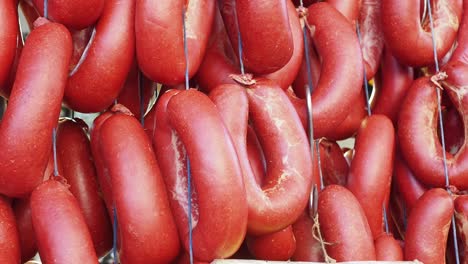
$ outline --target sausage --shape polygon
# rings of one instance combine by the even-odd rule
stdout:
[[[385,233],[381,235],[375,240],[375,245],[377,260],[380,261],[402,261],[404,258],[403,254],[403,250],[399,242],[394,238],[392,234],[389,234]]]
[[[355,154],[350,166],[347,182],[347,187],[356,197],[362,206],[368,221],[374,240],[383,232],[384,225],[383,218],[382,207],[388,203],[390,192],[391,179],[393,171],[393,163],[395,152],[395,134],[393,126],[390,120],[386,116],[380,115],[372,115],[363,121],[357,135],[355,145]]]
[[[94,164],[93,165],[89,140],[85,131],[86,127],[79,122],[82,120],[62,120],[59,124],[57,130],[56,149],[57,147],[57,161],[60,165],[59,174],[65,178],[70,186],[70,190],[76,199],[82,212],[91,235],[97,256],[101,257],[107,253],[112,247],[112,228],[109,217],[103,200],[100,196]]]
[[[253,235],[263,235],[281,230],[290,225],[300,216],[307,203],[312,185],[319,182],[318,175],[312,175],[312,162],[309,145],[305,132],[293,107],[282,89],[271,81],[264,79],[257,79],[255,85],[245,88],[238,85],[226,85],[218,87],[210,93],[210,98],[215,102],[232,137],[240,162],[246,188],[249,209],[248,234]],[[249,116],[262,147],[266,162],[266,175],[262,185],[258,185],[250,165],[246,145],[247,124]]]
[[[463,10],[462,14],[463,14],[458,32],[457,39],[457,47],[453,53],[451,58],[450,61],[459,61],[465,64],[468,64],[468,3],[467,1],[463,1]]]
[[[363,68],[361,52],[358,39],[354,29],[344,16],[343,16],[327,3],[318,3],[309,7],[308,24],[314,28],[313,39],[319,53],[322,59],[322,66],[320,78],[317,86],[312,94],[314,134],[314,137],[317,138],[325,136],[338,126],[346,117],[351,110],[353,105],[361,90],[361,86],[363,81],[363,74],[361,70],[357,70]]]
[[[238,45],[238,33],[241,36],[243,53],[242,58],[247,71],[256,74],[266,74],[274,72],[286,65],[293,55],[294,44],[290,26],[288,10],[287,9],[287,1],[281,0],[224,0],[220,2],[220,8],[231,43],[237,55],[239,54]]]
[[[382,0],[382,26],[385,42],[394,56],[403,64],[414,67],[420,67],[434,64],[433,44],[431,31],[427,20],[423,25],[420,20],[420,11],[421,1],[410,1]],[[437,58],[440,60],[450,49],[456,37],[461,18],[462,8],[462,0],[435,0],[431,2],[433,14],[435,42],[437,49]]]
[[[319,241],[314,238],[313,233],[313,228],[314,222],[305,211],[292,226],[294,234],[296,241],[296,249],[293,254],[291,260],[298,261],[323,262],[324,260],[323,252]]]
[[[13,205],[13,210],[15,217],[17,227],[18,231],[19,241],[21,256],[21,263],[25,263],[36,255],[37,251],[37,245],[34,231],[32,223],[30,204],[30,198],[28,197],[14,200]]]
[[[16,221],[14,212],[12,211],[10,200],[4,196],[0,196],[0,263],[13,264],[20,263],[21,259],[21,251],[19,235]]]
[[[215,1],[204,0],[200,1],[191,0],[185,1],[181,0],[173,1],[143,0],[138,0],[136,3],[135,25],[136,35],[137,56],[139,67],[151,80],[168,85],[175,85],[183,82],[185,77],[185,70],[186,66],[185,59],[183,39],[183,17],[185,20],[188,55],[189,79],[193,76],[197,70],[203,57],[208,41],[215,14]]]
[[[338,185],[346,186],[349,169],[349,166],[338,143],[336,142],[325,139],[321,139],[319,143],[320,151],[321,168],[323,176],[324,185],[338,184]]]
[[[52,130],[56,123],[60,113],[62,97],[66,82],[68,65],[70,60],[72,49],[71,37],[68,31],[64,26],[41,19],[36,21],[38,26],[32,31],[27,40],[20,59],[15,82],[13,87],[8,106],[0,126],[0,144],[2,148],[0,155],[0,193],[14,197],[24,196],[32,191],[42,180],[42,174],[46,166],[52,141]]]
[[[383,114],[390,118],[395,125],[397,124],[398,114],[402,103],[413,81],[414,69],[410,67],[401,64],[391,53],[388,49],[384,49],[380,75],[375,79],[375,86],[377,87],[377,91],[374,106],[372,110],[374,114]]]
[[[48,3],[48,18],[55,22],[60,23],[70,28],[80,30],[78,29],[83,29],[92,25],[97,21],[103,11],[105,0],[70,1],[50,0]],[[32,0],[41,16],[44,16],[44,0]]]
[[[333,258],[338,262],[343,261],[376,260],[376,254],[372,234],[363,209],[355,196],[348,190],[344,187],[337,185],[329,185],[322,190],[318,198],[318,217],[321,231],[328,255]]]
[[[445,263],[445,258],[446,246],[451,220],[454,210],[454,206],[453,201],[449,194],[444,190],[440,188],[429,189],[417,202],[408,218],[408,223],[405,240],[404,256],[406,260],[412,260],[416,259],[426,264],[436,264]]]
[[[468,196],[464,195],[461,195],[455,198],[454,205],[454,211],[457,230],[458,245],[459,249],[460,262],[465,264],[468,260],[468,249],[467,238],[468,236],[466,227],[468,223]]]
[[[422,77],[414,82],[409,91],[402,105],[400,112],[398,123],[398,135],[402,153],[410,168],[418,179],[423,183],[430,186],[445,187],[444,166],[442,152],[442,147],[438,137],[437,98],[435,85],[431,82],[429,77]],[[468,65],[461,64],[457,65],[451,65],[445,68],[449,79],[442,82],[444,86],[449,87],[446,91],[458,112],[464,116],[468,108],[468,97],[461,95],[461,91],[468,83],[468,77],[465,73],[468,68]],[[467,141],[466,135],[460,151],[454,155],[446,153],[449,180],[451,184],[462,190],[468,188],[468,181],[466,180],[468,167],[465,165],[468,158],[468,149],[464,147]],[[464,128],[468,127],[464,119]]]
[[[19,27],[18,24],[18,19],[17,6],[16,1],[12,0],[6,0],[0,2],[0,16],[2,19],[2,29],[0,33],[0,85],[3,91],[3,87],[6,83],[10,73],[15,57],[17,48]]]
[[[258,236],[247,236],[246,241],[249,250],[256,259],[267,260],[285,261],[290,259],[296,249],[296,241],[293,230],[291,225],[281,230],[270,234]]]
[[[350,23],[354,26],[359,21],[360,13],[363,4],[363,0],[327,0],[326,2],[330,4],[332,6],[344,16],[347,18]]]
[[[90,44],[88,52],[81,65],[69,78],[65,92],[64,100],[67,106],[76,111],[86,113],[102,111],[111,105],[120,92],[122,88],[134,58],[135,40],[134,24],[135,6],[135,0],[107,0],[101,16],[95,27],[96,33],[94,38]]]
[[[122,109],[127,112],[116,112],[101,124],[99,130],[99,138],[102,161],[108,169],[111,182],[113,199],[117,215],[120,247],[119,256],[122,263],[168,263],[176,258],[180,248],[180,244],[174,219],[169,205],[168,196],[158,165],[151,147],[151,143],[137,119],[127,114],[128,110],[122,106],[118,105],[113,108],[114,112]]]
[[[97,263],[98,259],[94,250],[92,239],[78,203],[73,195],[69,190],[63,178],[59,176],[48,180],[39,185],[32,193],[30,198],[31,214],[32,221],[41,260],[45,263],[68,263],[72,261],[78,260],[82,263]]]
[[[72,36],[73,44],[73,52],[69,68],[71,73],[75,68],[76,68],[80,66],[80,59],[85,56],[84,54],[87,47],[89,47],[88,45],[91,39],[94,38],[95,34],[96,33],[92,30],[94,29],[90,27],[82,30],[70,30]]]
[[[240,246],[245,236],[247,225],[247,204],[244,184],[238,159],[231,138],[215,105],[206,95],[198,91],[192,89],[186,91],[170,90],[163,95],[156,106],[156,127],[153,142],[157,158],[168,189],[171,194],[170,200],[173,212],[178,226],[180,238],[188,252],[189,247],[188,234],[188,199],[192,199],[193,247],[194,257],[201,261],[211,261],[216,258],[226,258],[235,253]],[[188,198],[187,175],[187,158],[189,157],[193,191]],[[202,133],[209,130],[211,133]],[[215,177],[222,174],[224,177]]]

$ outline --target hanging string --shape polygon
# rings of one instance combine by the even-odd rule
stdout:
[[[389,230],[388,219],[387,213],[385,205],[384,204],[382,208],[384,221],[385,229],[385,233],[388,234],[389,234]]]
[[[452,196],[452,192],[450,188],[450,184],[449,180],[447,160],[446,155],[446,151],[445,136],[444,131],[442,110],[441,103],[441,92],[439,88],[436,88],[439,123],[439,128],[441,140],[443,159],[444,171],[445,183],[447,192]],[[436,40],[435,36],[434,27],[430,0],[424,0],[427,7],[427,14],[429,18],[431,33],[433,49],[433,53],[436,73],[438,74],[440,72],[436,44]],[[452,215],[451,226],[452,224],[452,232],[454,247],[456,263],[459,264],[460,260],[458,249],[458,243],[456,229],[455,217],[456,216]]]
[[[191,181],[191,174],[190,161],[187,155],[187,183],[188,213],[187,211],[188,219],[189,245],[189,252],[190,264],[193,264],[193,247],[192,226],[192,201],[191,196],[192,198]],[[186,65],[185,70],[185,89],[188,90],[189,88],[189,68],[188,49],[186,31],[186,20],[185,22],[186,15],[186,11],[185,6],[182,11],[183,35],[183,40],[185,60]]]
[[[43,4],[44,6],[44,18],[48,19],[48,0],[44,0]]]
[[[57,153],[56,140],[57,142],[57,129],[58,128],[54,127],[52,133],[53,144],[53,149],[54,169],[53,174],[54,176],[58,176],[59,174],[58,170]]]
[[[114,263],[119,263],[118,259],[117,248],[117,230],[118,226],[115,203],[114,204],[112,209],[113,213],[113,242],[112,251]]]
[[[144,117],[145,113],[144,104],[144,95],[143,91],[144,87],[144,81],[142,72],[139,69],[138,71],[138,93],[139,101],[140,117],[140,122],[143,127],[144,125]]]

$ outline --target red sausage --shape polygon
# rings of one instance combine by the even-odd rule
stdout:
[[[323,189],[318,198],[318,215],[321,233],[326,244],[327,253],[338,262],[343,261],[376,260],[376,254],[372,234],[364,212],[359,202],[353,194],[344,187],[337,185],[329,185]]]
[[[71,36],[64,26],[54,23],[47,23],[41,20],[37,23],[44,23],[33,30],[27,40],[20,59],[16,78],[7,108],[0,127],[0,144],[2,148],[0,155],[0,192],[7,195],[16,197],[26,195],[42,182],[42,174],[46,166],[52,141],[52,130],[56,123],[60,113],[62,97],[66,82],[68,66],[72,50]]]
[[[468,234],[467,226],[468,224],[468,196],[464,195],[456,197],[454,204],[455,214],[455,218],[457,229],[457,234],[458,242],[460,257],[460,262],[466,264],[468,261],[468,240],[467,242]]]
[[[73,44],[73,52],[71,60],[69,69],[72,71],[77,67],[79,66],[80,60],[82,58],[87,46],[88,46],[90,40],[93,36],[93,28],[89,27],[82,30],[70,30],[72,36]]]
[[[244,239],[247,225],[247,204],[245,190],[241,171],[235,150],[230,136],[216,107],[207,96],[193,89],[186,91],[170,90],[163,95],[156,106],[156,129],[153,140],[155,150],[167,187],[171,194],[170,201],[179,230],[180,237],[187,251],[189,247],[188,234],[188,219],[187,215],[188,205],[187,170],[187,157],[190,161],[190,171],[192,176],[193,190],[191,198],[193,203],[192,211],[193,235],[193,252],[196,259],[204,261],[211,261],[216,258],[226,258],[235,253]]]
[[[137,119],[125,113],[115,113],[104,121],[99,128],[99,138],[102,161],[108,169],[111,182],[113,198],[117,215],[119,232],[119,256],[122,263],[166,263],[174,260],[179,252],[180,244],[178,237],[177,230],[169,204],[166,189],[158,165],[151,147],[151,143]],[[123,106],[118,106],[115,110]]]
[[[61,182],[64,178],[58,177],[47,180],[41,184],[32,192],[30,200],[32,222],[36,236],[39,252],[41,259],[44,263],[68,263],[78,259],[80,263],[97,263],[98,259],[94,250],[92,239],[78,203],[72,193],[68,190],[68,186]]]
[[[310,150],[306,134],[294,109],[283,90],[272,82],[265,79],[258,79],[255,85],[245,88],[239,85],[226,85],[218,87],[210,93],[210,98],[215,102],[232,137],[240,161],[246,189],[249,208],[248,233],[254,235],[266,234],[278,231],[292,224],[301,214],[307,203],[312,184],[319,184],[318,175],[312,175]],[[249,115],[263,150],[266,162],[266,175],[262,185],[258,185],[248,159],[246,144],[247,124]]]
[[[382,65],[380,74],[380,78],[376,78],[377,95],[376,97],[374,106],[372,110],[374,114],[383,114],[390,118],[396,126],[399,111],[402,103],[413,81],[413,68],[400,64],[387,48],[383,55]]]
[[[13,208],[16,222],[18,230],[19,239],[21,256],[21,263],[25,263],[36,255],[37,251],[37,247],[35,235],[32,223],[30,204],[30,197],[15,200],[13,204]]]
[[[438,264],[445,263],[445,258],[446,246],[452,215],[454,211],[454,206],[453,201],[449,194],[444,189],[436,188],[428,191],[418,200],[415,206],[412,210],[408,218],[408,225],[405,238],[405,245],[404,252],[405,260],[418,260],[426,264]]]
[[[239,54],[238,47],[238,31],[242,40],[243,56],[242,58],[247,71],[257,74],[266,74],[274,72],[286,65],[293,55],[294,43],[291,31],[287,6],[287,1],[281,0],[222,0],[220,7],[221,11],[231,43],[237,55]],[[237,17],[237,26],[236,23],[236,15]]]
[[[199,1],[193,0],[175,0],[169,1],[147,0],[138,0],[136,3],[136,11],[135,22],[137,54],[138,63],[142,71],[151,79],[156,82],[171,85],[175,85],[183,82],[185,77],[185,70],[186,66],[185,59],[183,39],[183,17],[185,18],[188,55],[189,79],[193,76],[197,70],[203,57],[208,41],[214,18],[215,8],[215,1],[203,0]],[[185,16],[182,15],[185,9]]]
[[[314,29],[312,36],[318,52],[322,58],[322,66],[320,78],[317,86],[312,94],[314,133],[314,137],[318,138],[326,135],[340,124],[351,110],[353,105],[361,90],[361,86],[363,81],[362,64],[362,58],[359,43],[354,29],[347,19],[327,3],[318,3],[309,7],[309,11],[308,22]]]
[[[135,6],[135,0],[107,0],[101,17],[95,27],[96,32],[95,36],[90,45],[88,52],[81,65],[76,71],[71,73],[66,87],[64,100],[69,107],[77,111],[86,113],[102,111],[110,105],[118,95],[122,88],[134,58],[135,40],[134,24]]]
[[[256,259],[267,260],[285,261],[290,259],[296,249],[296,242],[292,227],[289,226],[281,230],[273,233],[260,236],[248,236],[246,240],[249,250]]]
[[[384,45],[384,38],[382,30],[382,13],[381,0],[362,0],[360,7],[359,25],[360,27],[361,41],[360,41],[366,73],[366,79],[369,80],[373,78],[377,71],[380,65],[381,56]]]
[[[434,60],[432,36],[430,29],[428,18],[424,24],[421,24],[420,17],[421,0],[415,1],[382,0],[382,26],[386,44],[390,49],[392,53],[400,62],[409,66],[418,67],[434,64]],[[431,4],[434,22],[434,32],[438,58],[440,60],[450,49],[456,37],[461,18],[462,8],[462,0],[432,0]]]
[[[380,235],[375,241],[375,245],[377,260],[380,261],[402,261],[404,258],[403,254],[403,250],[400,244],[393,236],[394,235],[383,233],[385,234]]]
[[[2,20],[2,29],[0,32],[0,87],[3,87],[5,85],[10,73],[15,57],[17,47],[18,35],[18,21],[17,6],[16,1],[12,0],[5,0],[0,2],[0,16]]]
[[[463,15],[461,19],[461,23],[459,29],[457,39],[457,47],[454,52],[452,56],[451,61],[459,61],[465,64],[468,64],[468,1],[463,1]]]
[[[57,131],[57,161],[62,169],[59,174],[65,178],[70,186],[70,191],[75,197],[81,209],[92,238],[96,254],[100,257],[107,253],[112,246],[112,228],[103,199],[100,197],[94,164],[93,165],[89,140],[85,131],[86,127],[82,127],[81,123],[71,120],[64,120],[59,123]]]
[[[94,24],[98,19],[100,17],[104,7],[105,0],[90,0],[82,1],[70,0],[66,1],[60,0],[48,0],[48,16],[52,21],[63,24],[68,27],[75,29],[83,29]],[[32,0],[41,16],[44,16],[44,0]]]
[[[404,101],[400,111],[398,127],[398,135],[401,147],[401,151],[410,168],[418,179],[425,184],[432,186],[445,187],[444,166],[442,152],[442,147],[438,137],[437,99],[435,86],[428,77],[424,77],[415,81],[411,87]],[[468,65],[460,65],[452,66],[446,68],[448,76],[447,80],[443,81],[444,86],[450,87],[446,90],[460,115],[465,116],[468,110],[468,97],[461,95],[462,91],[468,83],[466,72]],[[460,150],[454,155],[446,152],[449,180],[451,184],[462,190],[468,188],[468,165],[468,148],[465,147],[467,143],[466,129],[468,126],[466,118],[464,121],[465,132],[464,143]]]
[[[335,184],[345,186],[347,182],[348,173],[349,171],[349,166],[344,156],[340,146],[336,142],[325,139],[321,139],[319,143],[320,150],[321,168],[323,176],[324,185],[328,185]]]
[[[314,222],[305,211],[297,220],[292,226],[294,234],[296,241],[296,249],[294,253],[291,258],[292,260],[297,261],[323,262],[324,260],[323,252],[319,241],[314,238],[313,233],[313,228]]]
[[[334,8],[347,18],[349,22],[353,24],[354,27],[357,21],[358,22],[360,14],[361,4],[362,6],[362,0],[327,0],[326,2],[333,6]]]
[[[0,263],[11,264],[15,264],[20,263],[21,259],[21,251],[19,235],[16,221],[15,216],[10,203],[9,199],[3,196],[0,196]]]
[[[350,167],[347,184],[348,189],[354,194],[361,204],[366,216],[373,235],[374,239],[378,237],[384,230],[383,214],[382,207],[387,204],[389,198],[395,148],[395,134],[393,126],[391,122],[386,116],[380,115],[372,115],[363,121],[357,135],[355,145],[355,154]]]

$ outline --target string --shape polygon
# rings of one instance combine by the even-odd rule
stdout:
[[[44,4],[43,2],[44,8],[44,18],[48,19],[48,0],[44,0]]]
[[[58,176],[59,174],[58,170],[57,153],[56,140],[57,142],[57,131],[56,127],[54,127],[52,132],[53,146],[53,150],[54,168],[54,173],[53,171],[54,176]]]
[[[144,102],[143,85],[144,87],[143,80],[143,75],[141,71],[139,69],[138,71],[138,95],[139,99],[140,117],[140,122],[143,127],[144,125],[144,114],[145,116]]]

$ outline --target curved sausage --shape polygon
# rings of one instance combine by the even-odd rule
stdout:
[[[175,223],[169,204],[167,191],[155,157],[151,147],[151,143],[137,119],[125,113],[116,112],[104,121],[99,128],[99,137],[101,157],[108,170],[111,182],[113,198],[117,215],[120,247],[119,256],[122,263],[166,263],[176,258],[180,248],[180,244]],[[112,108],[116,111],[123,106],[119,106]]]
[[[53,21],[74,29],[83,29],[94,24],[98,19],[103,11],[105,0],[93,0],[81,1],[71,0],[67,1],[59,0],[48,0],[48,18]],[[44,0],[32,0],[41,16],[44,16]]]
[[[210,98],[215,102],[232,137],[240,162],[246,188],[249,210],[248,233],[252,235],[262,235],[278,231],[294,223],[304,209],[307,203],[312,184],[319,184],[318,175],[312,175],[312,161],[307,137],[298,117],[283,90],[272,82],[265,79],[257,79],[255,85],[245,88],[239,85],[224,85],[218,87],[210,93]],[[249,162],[246,146],[247,127],[249,115],[263,150],[266,162],[266,175],[262,185],[258,185]]]
[[[354,27],[357,21],[358,22],[360,15],[360,11],[362,4],[362,0],[327,0],[326,2],[330,4],[331,5],[344,16],[348,19],[349,22],[353,24]]]
[[[385,234],[380,235],[375,241],[375,245],[377,260],[380,261],[402,261],[404,258],[403,254],[403,250],[400,244],[393,236],[394,235],[383,233]]]
[[[190,199],[192,199],[193,249],[194,257],[199,260],[206,261],[211,261],[216,258],[226,258],[235,253],[240,246],[245,236],[247,225],[247,203],[242,175],[237,156],[230,136],[216,107],[207,96],[198,91],[192,89],[187,91],[170,90],[163,95],[156,106],[156,129],[153,140],[155,150],[170,196],[171,205],[179,230],[179,235],[187,251],[189,247],[188,234],[188,215],[187,158],[189,158],[193,190]]]
[[[71,36],[67,29],[62,25],[41,20],[35,21],[39,24],[31,33],[27,40],[20,59],[15,82],[13,87],[8,106],[0,126],[0,144],[2,148],[0,155],[0,192],[9,196],[17,197],[26,195],[42,182],[42,175],[48,161],[52,137],[52,130],[56,123],[60,113],[62,97],[66,82],[68,66],[72,50]]]
[[[417,202],[415,206],[412,210],[408,218],[408,224],[405,239],[404,255],[406,260],[412,260],[416,259],[426,264],[436,264],[445,263],[445,251],[451,220],[454,210],[454,206],[453,201],[449,194],[444,190],[437,187],[426,192]]]
[[[450,61],[459,61],[465,64],[468,64],[468,3],[467,1],[463,1],[463,15],[461,19],[461,23],[458,31],[457,40],[457,47],[453,53],[451,58]]]
[[[16,223],[18,231],[20,248],[21,256],[21,263],[25,263],[36,255],[37,251],[37,245],[34,231],[32,223],[30,204],[30,198],[28,197],[26,198],[16,199],[13,204],[13,209],[15,216]]]
[[[312,37],[319,53],[322,58],[322,66],[320,78],[316,87],[312,95],[313,113],[314,133],[314,138],[325,136],[338,126],[347,116],[360,92],[363,79],[363,71],[355,69],[362,69],[362,58],[359,43],[354,29],[344,16],[343,16],[327,3],[318,3],[309,7],[309,11],[308,22],[313,29]]]
[[[6,85],[7,80],[9,76],[15,57],[17,48],[19,27],[18,24],[18,19],[17,6],[16,1],[12,0],[5,0],[0,2],[0,16],[2,20],[2,29],[0,32],[0,85],[2,91],[4,85]]]
[[[270,234],[258,236],[247,236],[246,241],[249,250],[256,259],[278,261],[285,261],[290,259],[296,249],[296,240],[291,225],[281,230]]]
[[[386,116],[380,115],[372,115],[363,121],[357,135],[355,145],[355,154],[350,166],[347,182],[347,187],[356,197],[362,206],[373,235],[374,239],[384,232],[384,227],[382,207],[387,204],[389,198],[395,151],[395,134],[393,126],[391,122]]]
[[[8,198],[0,195],[0,263],[11,264],[15,264],[20,263],[21,259],[21,251],[19,235],[16,221],[14,212],[11,207],[11,204]]]
[[[434,64],[433,44],[431,32],[428,19],[422,24],[420,20],[420,16],[421,0],[417,1],[382,0],[382,28],[386,43],[395,57],[403,64],[415,67],[420,67]],[[433,0],[431,4],[433,15],[434,32],[438,58],[440,60],[450,49],[456,37],[461,18],[462,8],[462,0]]]
[[[376,260],[376,254],[372,234],[364,212],[359,202],[353,194],[344,187],[337,185],[329,185],[323,189],[318,198],[318,215],[321,233],[326,246],[327,253],[338,262],[343,261]]]
[[[86,127],[82,127],[79,121],[69,120],[63,120],[58,124],[56,145],[57,151],[57,161],[62,169],[59,174],[65,178],[70,186],[70,191],[76,198],[90,232],[96,253],[100,257],[107,253],[112,248],[112,228],[103,199],[100,197],[94,164],[93,165],[89,140],[85,131]]]
[[[98,259],[94,250],[92,239],[78,203],[73,195],[65,184],[63,178],[57,176],[44,182],[33,191],[30,198],[31,216],[40,256],[44,263],[68,263],[74,260],[78,260],[82,263],[97,263]]]
[[[305,211],[297,220],[292,226],[294,234],[296,241],[296,249],[293,254],[291,260],[298,261],[323,262],[324,260],[323,252],[319,241],[314,238],[313,233],[313,228],[314,222]]]
[[[136,3],[135,25],[136,35],[136,44],[138,64],[145,75],[154,81],[169,85],[175,85],[183,82],[185,77],[185,70],[186,66],[185,59],[183,39],[183,12],[185,9],[185,19],[187,42],[188,56],[189,78],[193,76],[198,68],[205,52],[214,18],[215,8],[215,1],[205,0],[185,0],[162,1],[154,0],[138,0]]]
[[[377,94],[372,112],[375,114],[383,114],[390,118],[396,127],[399,112],[402,103],[413,81],[414,70],[410,67],[400,64],[387,48],[385,49],[383,55],[380,77],[375,79],[375,83],[377,88]]]
[[[118,95],[122,88],[134,58],[135,40],[134,24],[135,6],[135,0],[106,0],[102,15],[95,27],[96,33],[94,38],[90,44],[89,50],[80,67],[69,77],[65,93],[64,101],[70,108],[77,111],[86,113],[102,111],[109,106]]]
[[[414,82],[409,91],[404,101],[400,112],[398,124],[398,135],[402,153],[409,166],[419,180],[425,184],[438,187],[445,187],[444,166],[442,152],[442,147],[438,137],[437,99],[436,90],[436,86],[431,82],[429,77],[422,77]],[[449,87],[445,90],[449,95],[451,100],[454,104],[461,116],[466,116],[468,109],[468,97],[464,96],[464,92],[461,92],[468,83],[468,76],[466,72],[468,65],[457,65],[453,68],[453,64],[447,68],[448,80],[443,81],[444,86]],[[464,139],[464,143],[460,150],[454,155],[446,153],[449,180],[451,184],[462,190],[468,188],[468,181],[466,180],[468,175],[468,148],[465,147],[468,139],[466,128],[468,127],[464,119],[465,134]]]
[[[291,31],[287,6],[287,1],[281,0],[222,0],[220,6],[220,8],[232,46],[235,50],[235,54],[239,55],[238,44],[238,31],[241,37],[243,53],[242,58],[247,71],[256,74],[268,74],[277,71],[287,64],[293,55],[294,45]]]

